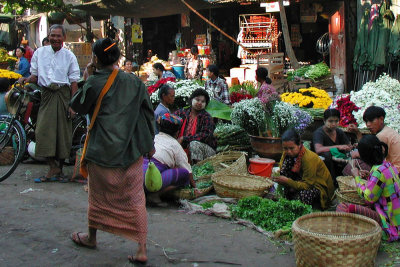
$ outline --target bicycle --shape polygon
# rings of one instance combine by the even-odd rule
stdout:
[[[21,161],[29,157],[27,150],[28,144],[35,141],[35,131],[38,111],[40,106],[41,94],[39,87],[33,84],[29,84],[24,87],[16,82],[11,90],[6,94],[5,98],[8,110],[11,115],[0,115],[0,183],[8,178],[15,170]],[[86,117],[77,114],[73,120],[73,128],[72,129],[73,137],[69,163],[74,163],[76,151],[82,147],[82,141],[86,135],[86,128],[87,124]]]

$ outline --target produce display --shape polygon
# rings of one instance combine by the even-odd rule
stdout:
[[[241,84],[242,85],[237,84],[230,87],[229,90],[231,103],[235,103],[239,102],[244,99],[250,99],[256,96],[258,91],[256,87],[253,82],[245,81]]]
[[[195,181],[198,177],[200,177],[211,174],[215,172],[213,165],[209,162],[207,162],[200,166],[194,165],[192,168],[192,173]]]
[[[0,62],[16,62],[17,60],[17,58],[9,55],[7,50],[6,50],[3,48],[1,48],[0,51]]]
[[[217,124],[214,134],[217,139],[217,152],[228,150],[240,150],[245,149],[250,147],[250,140],[246,130],[241,127],[237,125],[225,123]]]
[[[18,79],[22,77],[23,76],[15,72],[4,69],[0,69],[0,78],[17,79]]]
[[[304,204],[298,200],[288,200],[284,198],[281,198],[277,201],[269,199],[264,199],[260,197],[255,196],[244,198],[238,201],[237,205],[232,205],[231,209],[233,216],[253,222],[255,225],[259,226],[267,231],[276,231],[280,229],[290,231],[292,224],[296,219],[306,214],[313,212],[312,207],[309,205]]]
[[[319,108],[326,109],[332,104],[332,100],[328,93],[324,90],[319,89],[314,87],[306,88],[299,89],[299,92],[287,93],[283,93],[281,96],[282,101],[296,105],[300,107],[313,108]]]
[[[292,81],[302,79],[310,79],[314,81],[314,82],[318,79],[331,74],[329,68],[324,62],[320,62],[320,63],[314,65],[304,66],[294,71],[290,72],[287,73],[288,77],[286,78],[290,81]]]
[[[171,66],[169,62],[163,60],[158,58],[156,54],[155,56],[152,56],[150,61],[145,63],[140,67],[140,72],[138,73],[147,73],[147,75],[151,75],[149,74],[153,73],[153,64],[157,63],[161,63],[167,69],[171,69]]]
[[[378,106],[384,108],[386,113],[385,122],[386,125],[400,133],[400,123],[399,125],[400,117],[399,107],[400,101],[400,82],[397,80],[390,77],[386,73],[376,80],[376,82],[368,82],[363,86],[361,90],[356,92],[352,91],[350,94],[350,98],[359,109],[358,111],[352,112],[360,128],[363,129],[367,128],[363,119],[363,114],[366,108],[370,106]]]

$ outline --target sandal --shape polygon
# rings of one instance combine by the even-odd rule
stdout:
[[[45,176],[40,176],[42,177],[36,178],[35,177],[34,182],[37,183],[52,182],[58,181],[58,177],[53,177],[49,178]]]
[[[70,237],[73,242],[79,246],[85,247],[91,249],[95,249],[96,247],[96,245],[91,245],[83,242],[80,236],[81,233],[82,235],[82,232],[76,232],[72,233]]]
[[[64,174],[59,174],[57,177],[58,181],[61,183],[67,183],[69,182],[69,178],[65,177]]]

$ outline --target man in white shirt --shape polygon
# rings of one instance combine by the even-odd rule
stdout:
[[[51,26],[49,35],[50,45],[41,47],[36,50],[31,61],[31,76],[19,79],[21,83],[27,82],[36,83],[42,88],[41,104],[39,110],[35,134],[37,144],[34,155],[47,158],[50,169],[46,175],[35,179],[35,182],[43,182],[59,180],[63,182],[68,181],[63,175],[62,170],[64,159],[69,156],[72,142],[72,127],[70,117],[69,101],[77,89],[77,82],[80,77],[80,69],[75,55],[70,51],[62,47],[66,37],[66,32],[62,25],[55,24]]]

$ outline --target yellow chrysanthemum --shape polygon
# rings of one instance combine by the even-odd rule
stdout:
[[[308,107],[312,106],[314,108],[322,108],[326,109],[332,104],[332,100],[327,92],[323,90],[313,87],[305,88],[299,89],[299,92],[287,93],[282,94],[281,97],[282,101],[296,105],[300,107]]]

